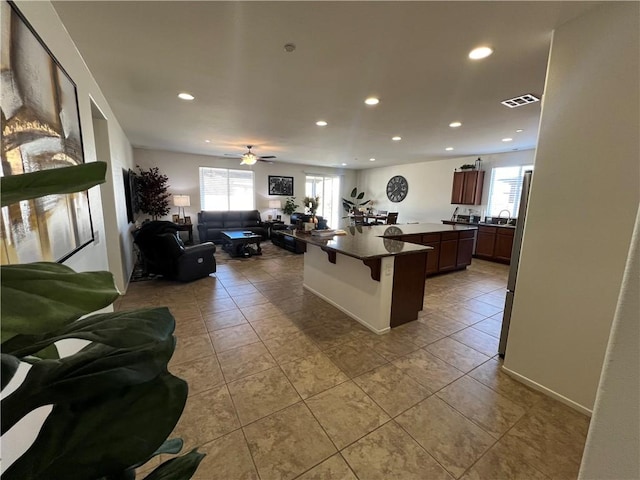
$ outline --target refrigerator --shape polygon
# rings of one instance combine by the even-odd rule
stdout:
[[[498,352],[500,356],[504,358],[508,337],[509,330],[514,298],[516,293],[517,281],[517,274],[519,265],[523,233],[525,222],[532,176],[532,170],[527,170],[524,174],[516,228],[514,235],[514,241],[512,249],[510,268],[507,285],[507,292],[505,304],[499,345]]]

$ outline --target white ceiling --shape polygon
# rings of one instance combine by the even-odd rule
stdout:
[[[542,96],[552,29],[598,4],[594,2],[302,2],[72,1],[53,4],[101,88],[133,146],[216,156],[244,152],[250,143],[257,155],[276,155],[281,162],[353,168],[358,169],[535,148],[541,102],[509,110],[500,101],[526,93]],[[480,45],[491,45],[495,54],[481,61],[468,60],[469,50]],[[375,108],[363,104],[367,96],[379,96],[380,102]],[[185,91],[197,97],[190,103],[177,98],[177,93]],[[283,49],[289,41],[298,47],[292,54]],[[456,119],[464,124],[454,130],[447,125]],[[320,118],[329,122],[327,128],[314,125]],[[395,134],[403,138],[399,143],[390,140]],[[501,142],[504,137],[513,137],[512,143]]]

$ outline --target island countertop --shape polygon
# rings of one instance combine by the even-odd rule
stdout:
[[[467,230],[471,230],[475,228],[463,226],[424,223],[422,224],[363,226],[350,226],[345,228],[346,235],[336,235],[332,237],[315,236],[307,233],[289,232],[285,233],[303,242],[321,247],[325,250],[333,251],[362,260],[392,256],[405,255],[433,250],[433,247],[415,244],[385,237],[395,237],[402,235],[432,233]]]

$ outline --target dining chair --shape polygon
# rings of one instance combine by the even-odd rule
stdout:
[[[377,225],[382,225],[386,222],[381,219],[375,219],[373,223]],[[378,215],[388,215],[388,211],[384,210],[379,210],[375,213]]]
[[[390,212],[392,213],[388,213],[387,218],[386,224],[388,225],[392,225],[397,223],[398,216],[398,212]]]
[[[359,226],[369,225],[365,222],[365,221],[363,212],[359,211],[355,211],[357,212],[354,212],[353,217],[354,225]]]

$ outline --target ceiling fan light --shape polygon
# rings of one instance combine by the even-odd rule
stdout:
[[[246,153],[242,156],[241,165],[253,165],[257,163],[258,157],[249,151],[248,153]]]

